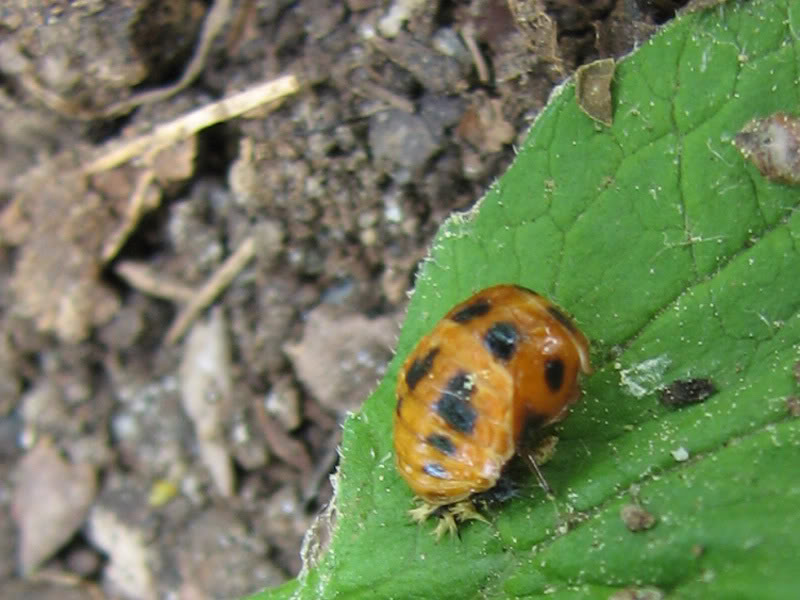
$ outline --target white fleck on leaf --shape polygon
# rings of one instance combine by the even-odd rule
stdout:
[[[620,371],[620,378],[622,386],[632,395],[639,398],[651,393],[663,386],[663,376],[671,362],[668,356],[664,354],[657,357],[640,362]]]

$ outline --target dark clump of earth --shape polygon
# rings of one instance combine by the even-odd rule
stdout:
[[[600,58],[620,57],[645,41],[685,3],[666,0],[471,0],[463,2],[404,0],[94,0],[90,2],[8,0],[0,9],[0,480],[0,584],[7,597],[66,598],[234,597],[281,582],[299,573],[301,538],[334,493],[328,477],[335,470],[341,422],[358,408],[386,367],[419,261],[440,224],[452,211],[468,209],[505,169],[552,90],[579,66]],[[92,162],[107,149],[228,96],[287,74],[298,78],[299,91],[235,117],[218,119],[159,153],[138,155],[105,168]],[[181,329],[175,324],[212,283],[222,281]]]

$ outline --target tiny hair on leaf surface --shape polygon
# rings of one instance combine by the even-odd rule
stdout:
[[[513,164],[470,213],[453,215],[441,228],[419,275],[394,359],[377,389],[344,428],[330,545],[295,581],[252,598],[549,598],[605,598],[634,589],[661,590],[665,598],[787,598],[797,593],[796,558],[800,553],[800,482],[796,476],[800,445],[800,421],[785,408],[799,387],[793,369],[800,355],[800,215],[797,188],[768,180],[736,150],[732,139],[750,120],[799,108],[800,6],[789,0],[754,0],[728,3],[681,17],[617,65],[612,88],[613,126],[598,126],[575,105],[573,84],[564,85],[539,116]],[[537,291],[568,311],[591,342],[594,374],[583,382],[583,396],[555,431],[560,443],[551,461],[542,468],[555,496],[548,500],[532,476],[521,478],[519,491],[505,504],[485,510],[488,523],[472,521],[459,527],[459,536],[436,541],[430,534],[436,523],[414,524],[408,519],[413,494],[395,470],[392,442],[395,379],[400,366],[414,346],[450,308],[479,290],[499,283],[515,283]],[[672,410],[659,403],[659,390],[677,379],[710,378],[717,391],[703,402]],[[631,502],[634,498],[659,519],[651,529],[631,532],[620,517],[620,509]],[[620,374],[636,373],[641,393],[632,394]]]

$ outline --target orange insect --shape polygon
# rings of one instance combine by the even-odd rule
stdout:
[[[539,294],[517,285],[499,285],[482,290],[453,308],[411,352],[400,371],[396,388],[397,403],[394,419],[394,441],[397,470],[424,504],[410,513],[419,522],[436,512],[444,517],[443,527],[437,527],[436,534],[455,529],[455,519],[482,518],[472,507],[469,497],[494,488],[505,465],[527,440],[531,431],[562,419],[579,395],[578,372],[590,373],[589,342],[561,310]]]

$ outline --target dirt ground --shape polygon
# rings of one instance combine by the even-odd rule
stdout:
[[[0,522],[0,596],[11,598],[228,598],[280,583],[300,571],[300,540],[317,512],[329,501],[341,421],[365,399],[389,359],[418,262],[440,223],[451,211],[468,208],[503,171],[553,87],[587,61],[626,54],[671,17],[682,2],[666,0],[346,0],[56,0],[9,0],[0,7]],[[215,103],[288,74],[296,77],[297,91],[237,113]],[[183,118],[208,105],[201,124],[189,131]]]

